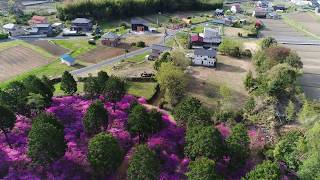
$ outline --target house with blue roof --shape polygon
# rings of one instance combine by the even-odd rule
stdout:
[[[68,54],[65,54],[60,57],[61,63],[67,64],[69,66],[75,65],[76,64],[76,60]]]

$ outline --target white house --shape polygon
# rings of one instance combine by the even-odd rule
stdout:
[[[76,63],[75,59],[68,54],[65,54],[60,57],[61,63],[63,63],[69,66],[75,65]]]
[[[221,43],[221,37],[219,31],[215,29],[205,27],[203,33],[198,34],[203,38],[203,42],[206,43],[210,43],[217,44]]]
[[[9,34],[9,35],[15,37],[13,36],[17,36],[24,35],[25,34],[25,30],[19,26],[11,23],[7,24],[6,24],[2,27],[5,32]]]
[[[210,67],[216,67],[216,54],[217,54],[216,50],[212,49],[208,49],[198,48],[200,49],[195,49],[193,58],[192,63],[195,65],[205,66]]]

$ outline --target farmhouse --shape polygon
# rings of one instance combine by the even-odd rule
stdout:
[[[171,49],[173,48],[162,45],[157,44],[153,44],[152,46],[151,44],[151,55],[149,57],[150,60],[153,60],[159,57],[161,53],[169,51],[173,50]]]
[[[265,8],[256,8],[255,11],[254,10],[252,16],[258,18],[266,18],[267,16],[267,9]]]
[[[23,34],[25,33],[24,29],[17,25],[10,23],[11,24],[6,24],[2,27],[5,32],[9,34],[9,35],[14,37],[15,36],[25,35]]]
[[[119,45],[120,37],[116,34],[112,32],[107,32],[109,33],[105,33],[101,38],[102,39],[101,42],[103,45],[109,46],[116,47]]]
[[[72,21],[71,30],[79,31],[88,32],[92,30],[93,24],[91,20],[84,18],[76,18],[76,19]]]
[[[215,50],[211,49],[206,49],[198,48],[200,49],[195,49],[193,58],[192,62],[194,65],[198,65],[210,67],[216,67],[216,56],[217,52]]]
[[[63,30],[64,26],[63,27],[63,23],[58,22],[53,24],[52,23],[52,28],[57,31],[59,31]]]
[[[68,54],[65,54],[60,57],[61,63],[63,63],[69,66],[71,66],[75,64],[76,63],[75,59]]]
[[[220,44],[221,42],[221,37],[218,30],[210,28],[205,27],[204,30],[204,32],[199,35],[203,38],[203,42],[205,43],[214,44]]]
[[[131,19],[131,25],[132,31],[142,32],[149,31],[149,22],[141,18],[135,18]]]
[[[36,24],[32,26],[31,29],[28,30],[29,34],[32,35],[51,35],[53,32],[52,26],[49,24]]]
[[[36,15],[32,17],[31,20],[28,21],[29,25],[41,24],[45,24],[48,23],[47,17],[41,16],[36,16]]]

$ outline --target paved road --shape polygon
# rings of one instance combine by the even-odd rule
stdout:
[[[118,56],[113,58],[107,59],[96,64],[79,69],[69,72],[73,75],[88,75],[88,74],[101,69],[102,67],[118,62],[127,58],[133,57],[138,55],[143,54],[151,50],[150,46],[145,48],[141,49],[128,53],[127,54]],[[164,44],[164,40],[168,40],[174,37],[176,34],[177,33],[184,30],[185,29],[181,29],[179,30],[170,30],[168,31],[166,36],[162,38],[162,41],[158,43],[163,44]]]
[[[284,44],[284,46],[288,47],[296,51],[299,55],[304,65],[303,69],[304,73],[300,80],[301,85],[305,93],[308,98],[316,100],[320,100],[320,44],[320,40],[313,39],[309,37],[306,37],[304,33],[299,32],[282,21],[280,20],[271,20],[267,19],[262,21],[266,24],[266,29],[262,33],[265,37],[270,36],[276,38],[278,42]]]
[[[96,64],[79,69],[69,72],[73,75],[86,75],[89,73],[102,67],[113,63],[118,62],[124,59],[128,58],[145,53],[149,51],[150,51],[150,47],[145,47],[147,48],[140,49],[129,53],[112,58],[102,61]]]

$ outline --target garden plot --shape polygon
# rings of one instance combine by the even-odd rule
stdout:
[[[163,35],[162,33],[156,34],[151,34],[148,33],[144,34],[137,34],[131,35],[127,37],[122,41],[129,44],[134,43],[138,43],[136,42],[142,41],[146,43],[146,45],[152,45],[150,44],[160,43],[163,39]]]
[[[317,36],[320,36],[320,23],[318,19],[314,16],[309,13],[305,12],[300,12],[296,13],[293,13],[288,15],[288,18],[293,21],[294,21],[298,24],[302,26],[302,28],[304,28],[311,33]]]
[[[94,49],[88,52],[77,57],[79,60],[90,63],[97,63],[104,60],[125,54],[125,50],[126,48],[129,52],[139,49],[136,47],[131,47],[130,45],[126,44],[121,44],[116,48],[114,47],[110,47],[99,45]]]
[[[34,68],[48,64],[51,60],[39,54],[33,50],[26,47],[20,45],[20,46],[11,47],[4,50],[0,51],[0,81],[4,81],[12,77],[25,72],[29,71]]]
[[[281,37],[279,38],[288,37],[303,38],[305,37],[303,33],[299,32],[288,25],[284,22],[280,20],[264,19],[263,22],[265,25],[265,27],[263,31],[263,36],[266,37]]]
[[[53,55],[58,56],[60,56],[70,51],[57,45],[49,41],[44,40],[40,40],[38,41],[34,41],[30,43],[32,44],[42,48]]]

